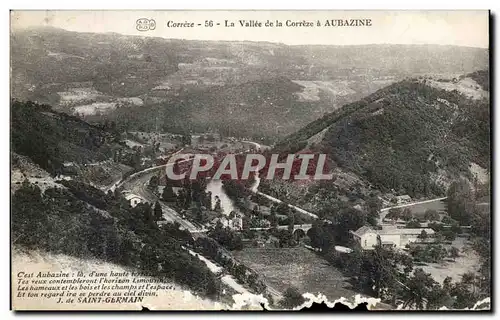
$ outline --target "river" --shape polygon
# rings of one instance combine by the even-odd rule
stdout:
[[[211,179],[207,185],[206,192],[210,191],[212,194],[212,205],[215,206],[216,196],[218,196],[221,201],[222,210],[225,215],[229,215],[232,211],[236,211],[233,201],[229,198],[223,189],[223,185],[221,180],[217,180]],[[257,192],[258,187],[260,183],[260,179],[257,172],[254,185],[250,188],[253,192]]]
[[[218,196],[221,202],[222,211],[226,215],[230,215],[231,211],[235,211],[234,203],[227,195],[224,191],[222,187],[223,185],[221,180],[215,180],[211,179],[208,184],[206,189],[207,193],[209,190],[212,194],[212,205],[215,206],[216,196]],[[260,179],[257,171],[255,177],[255,181],[254,185],[250,188],[253,193],[257,192],[258,187],[260,183]],[[259,150],[263,148],[269,148],[266,146],[264,146],[255,142],[244,141],[251,144],[255,146]]]
[[[216,196],[218,196],[221,202],[221,205],[223,214],[228,215],[233,211],[235,210],[235,208],[233,202],[227,195],[224,191],[222,187],[223,185],[221,180],[218,180],[212,179],[208,182],[207,186],[206,191],[212,193],[212,205],[215,206],[216,200]]]

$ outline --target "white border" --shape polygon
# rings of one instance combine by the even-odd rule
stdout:
[[[150,9],[284,9],[333,9],[337,10],[348,9],[368,10],[397,9],[428,9],[445,10],[468,9],[491,9],[494,14],[499,15],[498,0],[494,1],[479,0],[471,1],[438,1],[434,0],[406,1],[367,0],[363,1],[334,1],[304,0],[300,1],[294,0],[283,1],[255,0],[244,2],[217,0],[205,1],[201,0],[163,1],[152,1],[144,0],[136,1],[126,0],[114,1],[90,0],[79,2],[58,1],[50,0],[43,1],[5,0],[2,3],[1,45],[2,59],[0,76],[2,80],[1,93],[3,103],[0,108],[0,133],[1,167],[0,202],[4,208],[2,215],[2,228],[0,245],[2,266],[0,280],[2,313],[0,319],[9,319],[14,316],[13,312],[8,312],[10,296],[9,274],[10,262],[8,258],[10,249],[9,238],[9,198],[10,194],[9,143],[9,36],[9,14],[8,9]],[[465,314],[452,313],[447,315],[456,318],[470,319],[479,315]],[[304,315],[279,314],[281,318],[311,316],[314,314]],[[94,318],[107,318],[112,314],[92,314]],[[52,319],[54,314],[40,314],[41,318]],[[494,199],[500,199],[498,185],[495,190]],[[495,123],[499,123],[500,113],[498,110],[495,114]],[[146,318],[142,315],[132,313],[127,315],[139,318]],[[182,316],[196,318],[203,314],[190,314]],[[495,134],[495,151],[499,147],[496,132]],[[76,317],[87,317],[89,314],[71,314]],[[264,314],[246,315],[255,319]],[[497,231],[499,218],[495,218],[495,231]],[[162,314],[168,317],[178,317],[178,314]],[[386,314],[377,314],[370,317],[381,318]],[[202,316],[219,317],[220,313]],[[498,91],[498,82],[495,83],[494,93]],[[498,247],[494,246],[495,250],[494,257],[498,255]],[[421,314],[414,317],[423,318],[428,314]],[[498,48],[495,52],[495,62],[498,55]],[[495,292],[498,296],[498,289],[495,282]],[[313,316],[333,316],[327,314]],[[495,182],[498,174],[495,169]],[[125,314],[118,314],[121,318]],[[229,314],[232,318],[236,314]]]

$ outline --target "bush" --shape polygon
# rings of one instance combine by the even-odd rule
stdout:
[[[406,228],[420,228],[421,226],[421,225],[418,221],[414,220],[411,220],[413,221],[409,221],[406,225]]]
[[[298,289],[294,287],[288,287],[290,288],[286,289],[283,295],[283,299],[280,301],[280,305],[284,308],[287,309],[291,309],[298,306],[302,305],[305,301],[304,297],[302,295]]]

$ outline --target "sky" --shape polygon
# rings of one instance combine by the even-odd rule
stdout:
[[[489,11],[334,11],[149,11],[121,10],[119,11],[11,11],[11,29],[16,29],[37,26],[51,26],[79,32],[114,32],[122,34],[193,40],[260,41],[276,42],[292,45],[318,44],[327,45],[392,44],[430,44],[453,45],[488,48],[489,40]],[[238,20],[258,20],[264,24],[267,20],[274,22],[279,19],[284,25],[286,21],[309,21],[314,23],[315,27],[272,27],[246,28],[240,27]],[[371,27],[324,27],[325,21],[332,19],[371,19]],[[136,29],[136,21],[140,18],[155,19],[156,29],[141,32]],[[179,28],[167,27],[167,21],[180,22],[194,22],[195,28]],[[235,27],[224,27],[225,20],[235,23]],[[215,23],[213,27],[204,27],[205,22],[211,21]],[[318,28],[317,21],[323,25]],[[203,26],[196,26],[199,22]]]

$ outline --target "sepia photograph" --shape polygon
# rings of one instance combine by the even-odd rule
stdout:
[[[154,311],[295,311],[330,310],[409,311],[492,311],[492,124],[490,98],[490,12],[486,10],[353,11],[345,10],[150,10],[10,10],[10,272],[11,310],[19,311],[149,310]]]

